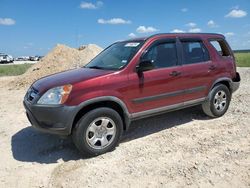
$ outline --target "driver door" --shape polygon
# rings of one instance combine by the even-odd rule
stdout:
[[[129,101],[134,113],[139,112],[150,110],[167,106],[177,104],[182,105],[183,99],[181,94],[183,90],[181,70],[180,61],[178,55],[177,44],[174,38],[169,40],[164,40],[158,41],[152,44],[141,57],[141,61],[146,60],[151,61],[154,67],[152,70],[145,71],[140,75],[136,72],[129,74],[130,88],[128,92]]]

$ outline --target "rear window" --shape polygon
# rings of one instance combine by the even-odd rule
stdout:
[[[220,39],[221,40],[210,40],[210,44],[214,47],[220,56],[222,56],[226,57],[231,56],[230,50],[229,49],[225,41]]]
[[[182,41],[183,50],[184,60],[183,64],[191,64],[204,62],[209,60],[210,59],[209,56],[208,50],[207,50],[201,41]]]

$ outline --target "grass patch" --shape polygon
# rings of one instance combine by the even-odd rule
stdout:
[[[234,56],[235,54],[237,66],[242,67],[250,67],[250,53],[235,53]]]
[[[0,65],[0,76],[13,76],[20,75],[26,72],[26,70],[32,66],[34,64],[13,64],[15,65],[11,64],[13,65]]]

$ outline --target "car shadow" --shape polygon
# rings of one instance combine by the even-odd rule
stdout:
[[[130,126],[128,131],[125,132],[121,141],[121,142],[125,142],[143,137],[169,128],[185,124],[194,120],[206,120],[210,119],[209,117],[205,115],[202,111],[201,106],[197,106],[193,107],[187,108],[181,110],[175,111],[170,112],[155,116],[153,118],[151,117],[139,120],[132,122]]]
[[[33,162],[50,164],[51,163],[56,163],[60,160],[67,161],[71,160],[86,159],[87,157],[82,156],[78,151],[70,138],[61,138],[57,136],[43,133],[37,131],[31,127],[28,127],[21,130],[12,136],[11,143],[13,156],[16,160],[26,162]],[[156,116],[152,118],[147,118],[142,120],[138,120],[132,123],[128,131],[125,132],[122,138],[121,142],[128,142],[160,131],[166,129],[193,121],[195,119],[210,119],[201,113],[200,107],[193,107],[185,109]]]
[[[40,132],[29,126],[21,130],[14,135],[13,135],[11,140],[12,152],[14,158],[19,161],[29,162],[46,163],[57,163],[60,158],[64,161],[74,160],[81,159],[82,157],[77,150],[74,145],[70,138],[62,138],[55,135],[48,134]]]

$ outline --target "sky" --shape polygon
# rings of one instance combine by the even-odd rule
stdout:
[[[72,0],[0,0],[0,52],[9,54],[15,56],[44,55],[54,47],[58,43],[67,45],[71,47],[78,47],[85,44],[94,43],[104,48],[117,40],[122,40],[136,37],[147,36],[157,33],[182,32],[204,32],[221,33],[225,35],[228,42],[234,50],[243,49],[250,49],[250,0],[173,0],[103,0],[99,1],[89,0],[84,1]]]

